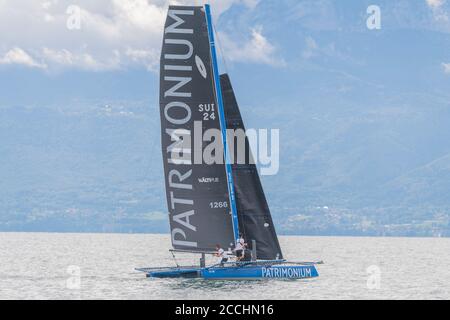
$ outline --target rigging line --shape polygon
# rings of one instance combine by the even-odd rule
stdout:
[[[229,198],[231,206],[231,219],[232,219],[234,243],[236,244],[236,238],[239,234],[239,225],[238,221],[236,199],[233,178],[230,157],[227,141],[226,124],[223,99],[220,82],[220,76],[218,68],[217,57],[214,33],[214,29],[212,23],[211,13],[209,4],[205,6],[208,33],[211,49],[210,49],[212,64],[212,71],[214,79],[215,92],[217,100],[219,116],[220,126],[222,133],[222,138],[224,153]]]
[[[177,267],[179,267],[179,265],[176,259],[174,252],[171,251],[172,256]]]
[[[225,73],[229,75],[229,71],[227,62],[223,48],[220,36],[215,23],[213,22],[212,21],[212,25],[214,33],[216,36],[218,47],[221,58],[225,71]],[[245,240],[247,240],[245,227],[244,230],[240,230],[243,235]],[[239,235],[236,236],[239,237]]]
[[[229,73],[226,60],[219,34],[217,30],[216,26],[213,21],[213,24],[212,22],[214,32],[216,36],[217,41],[220,54],[222,62],[224,66],[224,68],[226,73],[229,74]]]
[[[212,22],[213,30],[216,36],[219,52],[224,66],[225,72],[225,73],[229,75],[229,71],[227,61],[225,57],[225,56],[221,40],[219,33],[216,26],[214,22]],[[242,233],[245,240],[247,240],[246,231],[244,227],[244,230],[240,230],[240,233]],[[235,236],[238,237],[239,237],[239,235]]]

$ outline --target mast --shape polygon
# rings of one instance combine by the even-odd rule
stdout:
[[[228,185],[228,190],[231,206],[232,226],[233,224],[234,243],[239,236],[239,227],[235,194],[234,189],[234,185],[231,162],[228,147],[227,140],[226,125],[222,92],[220,82],[220,77],[218,67],[213,28],[210,6],[209,4],[205,4],[205,8],[210,45],[214,79],[215,90],[218,104],[219,116],[220,123],[222,134],[222,139],[224,150],[225,166]]]

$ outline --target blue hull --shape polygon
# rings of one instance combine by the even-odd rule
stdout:
[[[146,273],[147,278],[148,277],[157,278],[196,278],[200,277],[201,268],[192,268],[186,269],[174,268],[172,269],[166,270],[168,269],[150,271]]]
[[[280,265],[268,266],[249,265],[247,266],[217,267],[201,268],[169,268],[152,270],[146,272],[147,277],[158,278],[201,278],[211,280],[242,280],[275,279],[301,279],[318,277],[319,275],[314,265]]]

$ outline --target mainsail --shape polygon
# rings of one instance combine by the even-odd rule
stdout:
[[[251,240],[256,240],[257,259],[269,259],[282,258],[282,254],[269,209],[257,170],[256,166],[251,159],[253,159],[247,137],[245,137],[245,159],[244,163],[238,164],[238,152],[242,152],[242,150],[237,151],[238,141],[233,144],[236,147],[231,152],[235,154],[235,159],[232,169],[234,180],[239,225],[239,229],[251,247]],[[240,112],[228,74],[222,74],[220,79],[224,102],[227,129],[238,130],[246,131]]]
[[[170,6],[166,22],[161,57],[160,82],[160,107],[163,157],[167,199],[173,247],[177,249],[205,251],[212,251],[217,243],[227,249],[234,241],[226,172],[224,163],[204,165],[202,154],[211,141],[204,142],[199,135],[209,129],[220,129],[214,86],[209,37],[204,8],[191,6]]]

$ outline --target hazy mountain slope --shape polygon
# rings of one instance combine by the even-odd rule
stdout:
[[[446,190],[450,190],[450,163],[447,126],[450,120],[449,113],[436,102],[436,107],[408,106],[400,107],[358,108],[348,104],[337,104],[322,98],[320,113],[317,107],[303,106],[289,108],[289,120],[283,110],[269,112],[243,107],[244,118],[250,127],[254,125],[280,128],[281,140],[281,162],[279,175],[263,177],[264,186],[280,232],[316,234],[446,234],[448,230],[448,210],[450,203]],[[159,138],[159,115],[156,108],[142,102],[128,103],[113,102],[108,106],[103,104],[62,108],[33,108],[13,107],[0,109],[0,135],[4,142],[1,146],[0,189],[2,195],[0,229],[5,230],[139,231],[147,232],[167,230]],[[422,226],[430,221],[436,221],[429,227]]]
[[[0,109],[0,134],[3,142],[1,146],[0,188],[2,196],[1,211],[5,213],[1,215],[2,229],[30,229],[35,228],[45,230],[87,230],[124,231],[133,230],[152,231],[165,230],[166,223],[165,216],[160,211],[164,205],[163,190],[153,181],[162,181],[159,157],[159,132],[151,129],[158,127],[156,119],[150,116],[150,110],[141,105],[123,107],[119,104],[112,108],[103,105],[90,107],[80,111],[78,107],[76,112],[67,108],[63,111],[49,108],[35,108],[29,109],[18,107]]]
[[[221,69],[229,72],[247,128],[280,128],[281,142],[280,173],[262,179],[278,230],[285,233],[321,234],[450,235],[450,205],[450,75],[444,72],[442,63],[450,63],[450,32],[436,22],[425,1],[379,1],[382,12],[382,30],[371,31],[366,28],[366,9],[371,1],[340,2],[324,0],[318,1],[259,1],[254,11],[235,6],[223,14],[217,24],[217,29],[242,44],[248,43],[252,29],[259,31],[273,46],[270,64],[250,58],[238,60],[231,52],[224,52],[228,63]],[[95,73],[69,71],[61,74],[44,74],[39,70],[11,69],[0,73],[1,92],[0,99],[0,230],[144,231],[168,231],[159,140],[158,75],[141,70]]]

